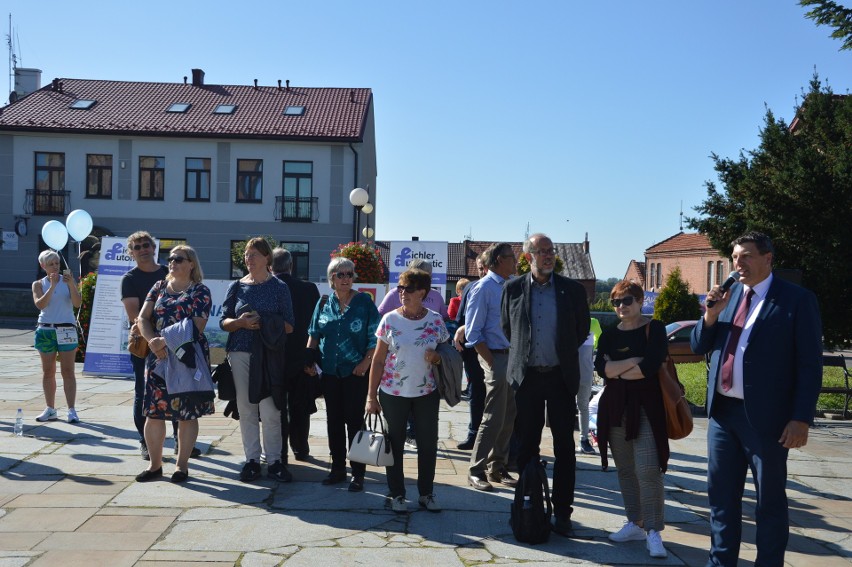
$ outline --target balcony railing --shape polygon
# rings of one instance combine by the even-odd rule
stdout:
[[[67,214],[71,211],[71,191],[61,190],[26,189],[26,194],[25,213],[31,215],[56,216],[63,216]]]
[[[318,197],[306,197],[302,198],[277,196],[275,206],[275,220],[285,222],[317,222],[319,218],[318,209]]]

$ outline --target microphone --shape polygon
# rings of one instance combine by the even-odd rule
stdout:
[[[733,284],[739,280],[739,273],[736,271],[732,271],[727,278],[720,287],[720,291],[723,293],[727,292]],[[713,307],[717,302],[713,300],[709,300],[705,302],[707,308]]]

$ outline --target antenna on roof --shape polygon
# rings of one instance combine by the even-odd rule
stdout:
[[[681,199],[680,206],[680,211],[679,215],[680,219],[680,229],[679,227],[680,232],[683,232],[683,202]]]
[[[473,240],[472,235],[472,227],[469,227],[469,229],[468,234],[464,235],[463,239],[468,241],[472,241]]]
[[[10,96],[14,91],[14,76],[18,58],[15,49],[15,41],[13,35],[12,20],[12,16],[10,12],[9,17],[9,31],[6,37],[9,54],[9,88]]]

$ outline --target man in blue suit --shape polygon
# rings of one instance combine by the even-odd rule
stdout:
[[[711,353],[707,392],[708,432],[708,493],[711,517],[711,549],[707,565],[737,566],[742,530],[742,500],[747,469],[751,468],[757,497],[756,524],[757,566],[782,566],[789,533],[788,505],[785,488],[787,475],[786,463],[789,449],[806,445],[822,380],[822,330],[818,306],[814,293],[772,275],[773,247],[768,235],[750,232],[734,240],[732,260],[740,279],[726,292],[717,286],[707,294],[708,302],[715,301],[695,327],[690,341],[696,354]]]

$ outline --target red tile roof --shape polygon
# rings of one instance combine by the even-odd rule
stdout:
[[[691,233],[689,234],[681,232],[658,243],[645,250],[645,256],[656,254],[673,254],[699,251],[716,252],[706,235],[698,233]]]
[[[139,82],[69,79],[59,79],[61,91],[52,83],[2,109],[0,116],[0,130],[11,130],[140,135],[280,139],[351,142],[361,141],[372,101],[372,91],[367,88],[254,87],[247,85],[225,85]],[[91,99],[98,102],[88,110],[70,109],[69,105],[80,99]],[[192,107],[185,113],[165,112],[172,103],[189,103]],[[305,106],[305,113],[301,116],[285,116],[283,112],[286,106]],[[220,104],[237,105],[234,114],[214,114],[213,110]]]

